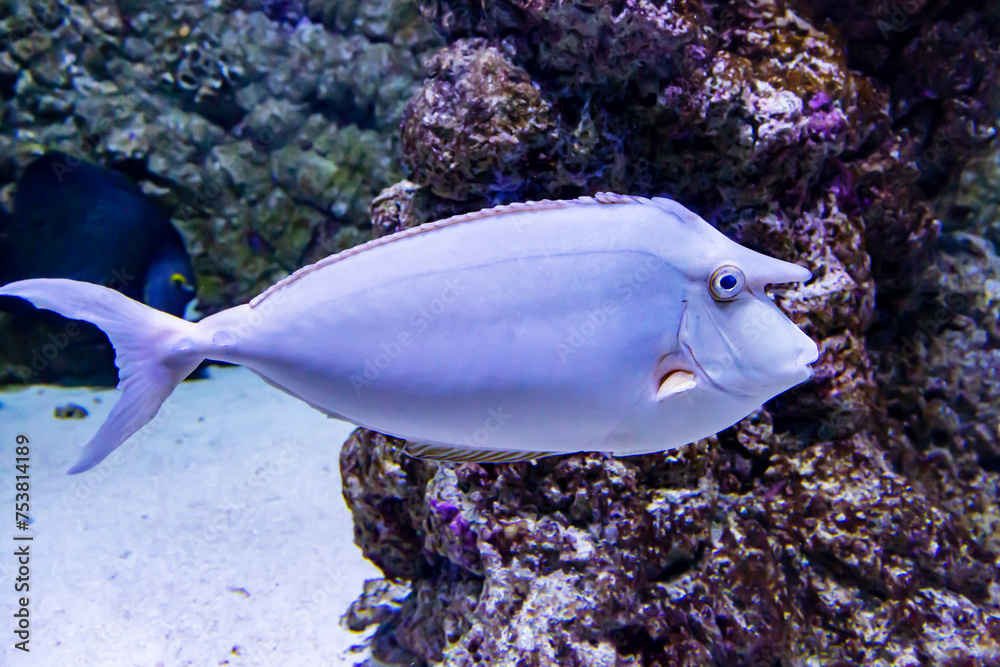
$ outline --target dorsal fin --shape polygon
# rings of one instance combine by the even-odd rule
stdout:
[[[559,209],[582,205],[633,204],[655,204],[648,198],[610,193],[598,193],[591,197],[583,197],[571,200],[545,200],[508,204],[457,215],[437,221],[430,222],[375,239],[327,257],[301,268],[279,281],[251,300],[249,304],[251,308],[255,307],[272,294],[308,274],[373,248],[446,227],[503,215],[527,212]]]

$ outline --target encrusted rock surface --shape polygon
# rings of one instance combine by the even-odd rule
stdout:
[[[359,428],[341,453],[345,496],[355,515],[356,541],[389,578],[408,581],[412,601],[379,617],[375,656],[394,664],[513,665],[1000,665],[1000,401],[997,129],[1000,121],[1000,7],[988,2],[649,2],[421,0],[421,6],[448,41],[403,115],[403,149],[410,179],[382,192],[372,209],[377,235],[490,203],[611,191],[676,197],[743,244],[813,268],[815,280],[794,290],[774,290],[778,302],[821,346],[815,377],[719,435],[665,454],[619,459],[589,453],[510,465],[433,464],[405,457],[398,441]]]
[[[980,546],[994,554],[1000,552],[1000,255],[1000,212],[997,205],[1000,188],[1000,149],[971,162],[941,198],[941,208],[948,210],[937,254],[915,279],[918,288],[907,294],[903,316],[887,322],[873,333],[871,346],[880,348],[878,369],[888,404],[889,453],[897,467],[919,482],[934,499],[962,520],[963,527]]]

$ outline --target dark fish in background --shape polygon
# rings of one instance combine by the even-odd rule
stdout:
[[[51,150],[28,165],[16,186],[12,213],[0,209],[0,285],[28,278],[70,278],[109,287],[149,306],[182,318],[195,295],[195,278],[190,259],[181,236],[164,213],[144,195],[138,186],[119,172],[93,165],[61,152]],[[74,323],[26,307],[20,300],[0,298],[0,382],[47,382],[68,385],[114,385],[117,380],[113,352],[104,334],[87,323]],[[70,354],[63,353],[67,345],[74,348]]]
[[[27,167],[16,188],[13,214],[0,216],[0,285],[28,278],[69,278],[109,287],[159,310],[181,317],[195,294],[195,276],[182,237],[159,208],[149,201],[135,184],[120,173],[91,164],[53,150],[38,158]]]

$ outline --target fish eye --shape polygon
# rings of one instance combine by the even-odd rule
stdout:
[[[742,292],[745,286],[746,282],[744,273],[737,267],[729,265],[725,265],[718,268],[712,275],[709,282],[709,287],[713,298],[718,301],[729,301],[735,298]]]

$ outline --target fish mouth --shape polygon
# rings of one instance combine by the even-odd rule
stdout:
[[[818,346],[814,344],[810,349],[806,349],[801,351],[797,360],[797,363],[810,369],[811,372],[811,365],[817,362],[820,356]]]
[[[819,354],[818,347],[815,351],[807,355],[800,355],[799,361],[804,372],[805,376],[802,381],[810,379],[815,373],[815,369],[813,365],[818,362],[820,354]]]
[[[774,372],[774,382],[761,387],[762,390],[768,387],[783,387],[783,390],[796,386],[812,378],[815,372],[812,364],[818,361],[819,355],[818,350],[814,345],[812,349],[802,349],[794,360]]]
[[[814,373],[814,369],[811,365],[817,362],[820,356],[818,347],[814,342],[811,346],[801,349],[788,374],[801,382],[811,378]]]

